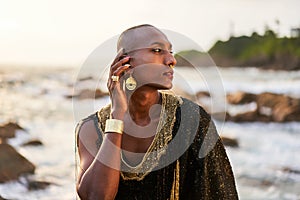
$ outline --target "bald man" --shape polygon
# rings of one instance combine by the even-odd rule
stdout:
[[[163,91],[172,89],[173,67],[177,64],[172,52],[172,46],[165,34],[154,26],[146,24],[129,28],[120,35],[117,46],[118,53],[110,68],[109,77],[107,84],[110,95],[111,103],[78,123],[76,130],[77,140],[77,152],[79,156],[77,184],[77,192],[81,200],[116,199],[221,199],[238,199],[234,178],[228,158],[210,116],[205,112],[203,108],[189,100]]]

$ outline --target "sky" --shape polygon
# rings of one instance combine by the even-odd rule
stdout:
[[[163,29],[171,30],[187,37],[196,42],[202,49],[207,50],[218,40],[227,40],[230,35],[238,36],[243,35],[249,35],[254,31],[263,34],[266,25],[278,32],[280,36],[289,36],[291,28],[300,27],[300,0],[294,0],[177,0],[128,0],[124,1],[110,0],[105,1],[95,0],[87,0],[83,1],[73,0],[0,0],[0,67],[5,65],[68,66],[80,66],[94,49],[112,37],[118,35],[124,30],[132,26],[145,23],[151,24]]]

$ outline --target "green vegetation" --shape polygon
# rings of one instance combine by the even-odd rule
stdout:
[[[267,68],[289,70],[293,70],[300,69],[300,37],[294,38],[280,38],[271,30],[266,30],[264,35],[260,35],[255,32],[250,36],[231,37],[228,41],[217,41],[214,45],[208,52],[218,67],[219,66],[225,66],[223,67],[232,66],[253,66],[263,68]],[[179,55],[184,55],[189,58],[192,59],[204,54],[194,50],[188,51],[180,52]]]
[[[174,55],[177,61],[177,66],[213,66],[215,65],[209,54],[204,52],[200,52],[196,50],[185,50],[187,51],[182,51]]]

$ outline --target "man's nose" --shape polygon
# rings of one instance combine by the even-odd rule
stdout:
[[[165,64],[168,66],[174,66],[178,63],[177,62],[174,56],[171,52],[167,52],[165,58]]]

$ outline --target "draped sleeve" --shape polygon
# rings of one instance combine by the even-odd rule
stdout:
[[[183,160],[181,168],[182,168],[182,177],[180,199],[195,199],[230,200],[238,199],[238,195],[236,189],[234,177],[231,166],[224,147],[218,134],[214,123],[209,114],[206,113],[202,107],[198,107],[194,112],[198,112],[199,123],[195,137],[193,137],[193,141],[187,152],[187,156],[180,158]]]

